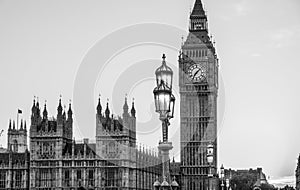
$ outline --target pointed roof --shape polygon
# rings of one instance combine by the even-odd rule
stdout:
[[[36,99],[37,97],[36,102],[36,107],[35,105],[36,109],[36,113],[38,116],[39,118],[40,114],[40,110],[39,103],[39,99],[37,96]]]
[[[100,95],[99,95],[97,109],[97,114],[100,115],[101,115],[102,109],[100,97]]]
[[[127,94],[125,97],[125,101],[123,107],[124,114],[125,113],[127,113],[129,108],[127,102]]]
[[[11,122],[11,118],[9,121],[9,130],[11,130],[11,125],[12,127]]]
[[[57,110],[59,115],[62,114],[63,109],[61,100],[61,96],[60,94],[59,104],[57,108]]]
[[[109,103],[107,101],[107,104],[105,112],[106,117],[108,118],[110,113],[109,107]]]
[[[46,102],[46,100],[44,106],[43,115],[44,119],[47,119],[48,114],[47,109],[46,105],[47,107]]]
[[[202,2],[200,1],[202,0],[196,0],[194,6],[193,10],[191,14],[191,17],[202,17],[200,16],[204,17],[202,16],[206,17],[205,11],[204,11]]]
[[[136,113],[136,111],[134,105],[134,98],[132,102],[131,115],[133,117],[135,117]]]
[[[71,101],[70,99],[68,112],[68,117],[71,117],[73,113],[71,105]]]
[[[23,130],[23,119],[21,119],[20,131],[21,130]]]
[[[37,97],[36,106],[39,110],[39,97]]]
[[[34,96],[32,108],[32,113],[34,113],[36,106],[35,100],[35,96]]]
[[[13,130],[17,129],[15,127],[15,121],[13,121]]]

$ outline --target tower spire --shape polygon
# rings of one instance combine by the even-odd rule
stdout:
[[[63,119],[66,119],[66,105],[64,105],[63,114]]]
[[[21,130],[23,130],[23,119],[21,119],[20,131]]]
[[[39,101],[39,97],[36,97],[36,107],[35,105],[36,109],[36,113],[39,118],[40,116],[40,112]]]
[[[125,96],[125,101],[123,107],[123,113],[128,113],[128,109],[127,98],[127,93]]]
[[[202,0],[196,0],[194,6],[193,10],[191,14],[191,17],[206,17],[205,11],[204,10],[203,5],[201,1]]]
[[[46,106],[47,101],[45,101],[43,113],[43,119],[47,120],[46,119],[48,118],[48,114]]]
[[[101,101],[100,99],[101,95],[99,94],[98,102],[97,109],[97,114],[100,115],[101,115],[102,110]]]
[[[32,112],[34,115],[36,106],[35,99],[37,97],[34,96],[32,108]]]
[[[134,98],[133,98],[131,112],[131,116],[134,117],[135,117],[136,113],[136,111],[134,105]]]
[[[109,108],[109,103],[108,102],[109,100],[107,98],[107,104],[105,112],[106,118],[109,118],[110,111]]]
[[[63,109],[61,101],[62,96],[60,94],[59,104],[57,109],[58,113],[58,115],[62,115],[62,111]]]
[[[11,122],[11,118],[9,121],[9,130],[11,130],[11,125],[12,127]]]
[[[69,100],[69,104],[68,115],[68,119],[71,119],[72,117],[73,112],[71,106],[71,100]]]
[[[190,16],[190,31],[207,31],[208,26],[207,21],[207,17],[204,10],[201,0],[196,0],[194,6],[193,10]]]

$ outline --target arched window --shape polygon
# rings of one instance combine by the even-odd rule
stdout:
[[[14,140],[13,143],[13,152],[18,152],[18,144],[17,140]]]

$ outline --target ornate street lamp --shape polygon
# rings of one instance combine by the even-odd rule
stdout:
[[[164,53],[162,59],[163,57],[162,65],[157,69],[155,73],[156,77],[157,86],[160,86],[160,84],[163,80],[164,82],[171,91],[172,89],[172,84],[173,76],[173,72],[171,68],[166,65],[166,59],[165,61],[166,57]]]
[[[164,81],[159,82],[159,86],[155,87],[154,92],[153,90],[155,103],[156,112],[160,113],[160,119],[162,120],[166,120],[168,116],[168,114],[171,110],[170,106],[171,104],[171,100],[172,92],[167,86]]]
[[[214,177],[213,176],[211,169],[211,166],[214,160],[214,148],[212,144],[209,144],[207,147],[207,161],[209,165],[208,182],[209,189],[211,189],[211,185],[210,180],[211,182],[210,178]]]
[[[177,182],[176,181],[176,180],[174,175],[173,180],[171,184],[172,190],[178,190],[179,188],[179,186]]]
[[[230,185],[230,180],[228,179],[226,179],[226,189],[228,190]]]
[[[214,160],[214,148],[212,144],[209,144],[207,147],[207,161],[209,165],[209,177],[213,176],[212,172],[211,171],[211,166]]]
[[[159,190],[161,185],[161,184],[158,180],[157,178],[153,185],[155,190]]]
[[[220,169],[221,171],[220,170],[221,173],[221,177],[220,175],[221,179],[221,190],[224,190],[224,179],[225,173],[223,164],[222,164]]]
[[[164,179],[162,183],[161,184],[161,190],[169,190],[170,188],[170,184],[166,181],[166,177],[164,177]]]
[[[162,152],[163,178],[163,182],[161,183],[157,180],[153,185],[155,189],[165,190],[169,189],[176,190],[178,187],[178,185],[174,178],[173,183],[167,183],[170,181],[169,164],[169,152],[173,147],[171,142],[168,142],[168,126],[170,125],[169,120],[174,117],[175,99],[174,95],[172,93],[172,88],[173,72],[171,68],[166,65],[166,57],[164,53],[162,59],[162,65],[157,69],[155,73],[156,77],[156,86],[153,91],[154,96],[155,108],[156,112],[159,113],[159,118],[162,122],[162,131],[163,141],[159,143],[158,149]]]

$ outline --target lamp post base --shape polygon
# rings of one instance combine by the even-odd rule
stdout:
[[[169,162],[169,152],[173,147],[171,142],[160,142],[158,148],[162,155],[162,159],[163,173],[163,177],[162,175],[163,179],[165,177],[167,181],[171,182],[170,181],[170,177]]]

